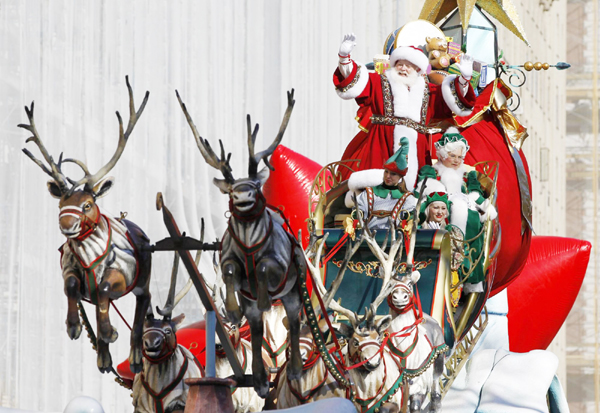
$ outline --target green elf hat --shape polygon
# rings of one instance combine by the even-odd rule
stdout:
[[[437,150],[444,147],[449,143],[458,142],[462,142],[466,147],[465,153],[469,151],[470,147],[466,139],[459,133],[458,129],[450,126],[438,141],[434,145]]]
[[[419,217],[421,222],[425,221],[426,217],[426,210],[429,205],[434,202],[442,202],[446,205],[448,212],[448,217],[450,214],[451,202],[449,201],[447,193],[443,192],[431,192],[424,200],[421,205]]]
[[[383,166],[384,168],[401,176],[405,176],[407,172],[408,166],[408,162],[409,140],[405,137],[400,138],[400,147],[386,162]]]

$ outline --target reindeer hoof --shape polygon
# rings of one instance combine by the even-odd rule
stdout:
[[[107,373],[111,371],[112,367],[112,361],[110,353],[108,351],[104,352],[99,352],[98,355],[97,361],[98,369],[99,369],[101,373]]]
[[[441,402],[442,398],[440,393],[436,394],[432,393],[431,395],[430,410],[432,413],[440,411],[441,407]]]
[[[142,354],[141,350],[136,348],[132,348],[130,354],[128,361],[129,361],[131,371],[134,373],[140,373],[142,370]]]
[[[74,323],[69,323],[69,321],[66,322],[67,328],[67,333],[70,339],[74,340],[78,339],[81,333],[82,329],[81,323],[80,322]]]
[[[269,393],[269,384],[267,380],[259,380],[261,379],[255,376],[254,379],[254,388],[259,397],[263,398],[263,399],[267,397]]]

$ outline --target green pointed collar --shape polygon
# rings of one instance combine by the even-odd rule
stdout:
[[[373,192],[376,196],[382,198],[386,198],[391,192],[392,198],[396,199],[400,199],[405,194],[396,187],[390,187],[384,184],[381,184],[374,187],[373,188]]]

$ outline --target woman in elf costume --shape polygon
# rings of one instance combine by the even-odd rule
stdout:
[[[481,255],[483,244],[483,236],[479,236],[482,228],[482,223],[491,215],[492,220],[496,212],[483,196],[483,192],[475,171],[468,172],[463,162],[465,156],[469,149],[468,141],[455,128],[449,128],[435,145],[438,161],[435,165],[422,167],[419,173],[417,189],[428,194],[436,192],[446,192],[450,206],[450,224],[459,229],[463,236],[465,247],[464,251],[463,272],[468,275],[464,288],[465,293],[476,292],[483,292],[483,282],[485,278],[483,270],[483,259]],[[426,189],[421,188],[423,181],[427,177]]]

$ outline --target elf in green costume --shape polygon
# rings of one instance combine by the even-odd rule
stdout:
[[[423,166],[419,172],[417,190],[422,191],[421,185],[423,180],[428,176],[425,193],[442,192],[447,193],[450,204],[450,224],[458,228],[463,235],[465,246],[466,258],[463,263],[463,268],[465,272],[470,274],[465,284],[464,292],[483,292],[483,286],[482,281],[484,281],[482,250],[483,246],[483,236],[479,236],[483,224],[490,214],[491,219],[495,218],[496,211],[483,196],[483,192],[475,171],[468,172],[464,164],[464,158],[469,149],[468,141],[460,134],[456,128],[449,128],[435,145],[438,161],[434,166]]]
[[[363,189],[356,198],[356,210],[360,211],[366,224],[370,230],[387,230],[390,226],[390,218],[399,228],[406,224],[416,206],[416,200],[412,193],[407,190],[404,178],[408,169],[408,157],[409,143],[406,137],[400,139],[400,148],[383,166],[384,170],[367,170],[353,173],[349,181],[349,188],[356,192]]]

